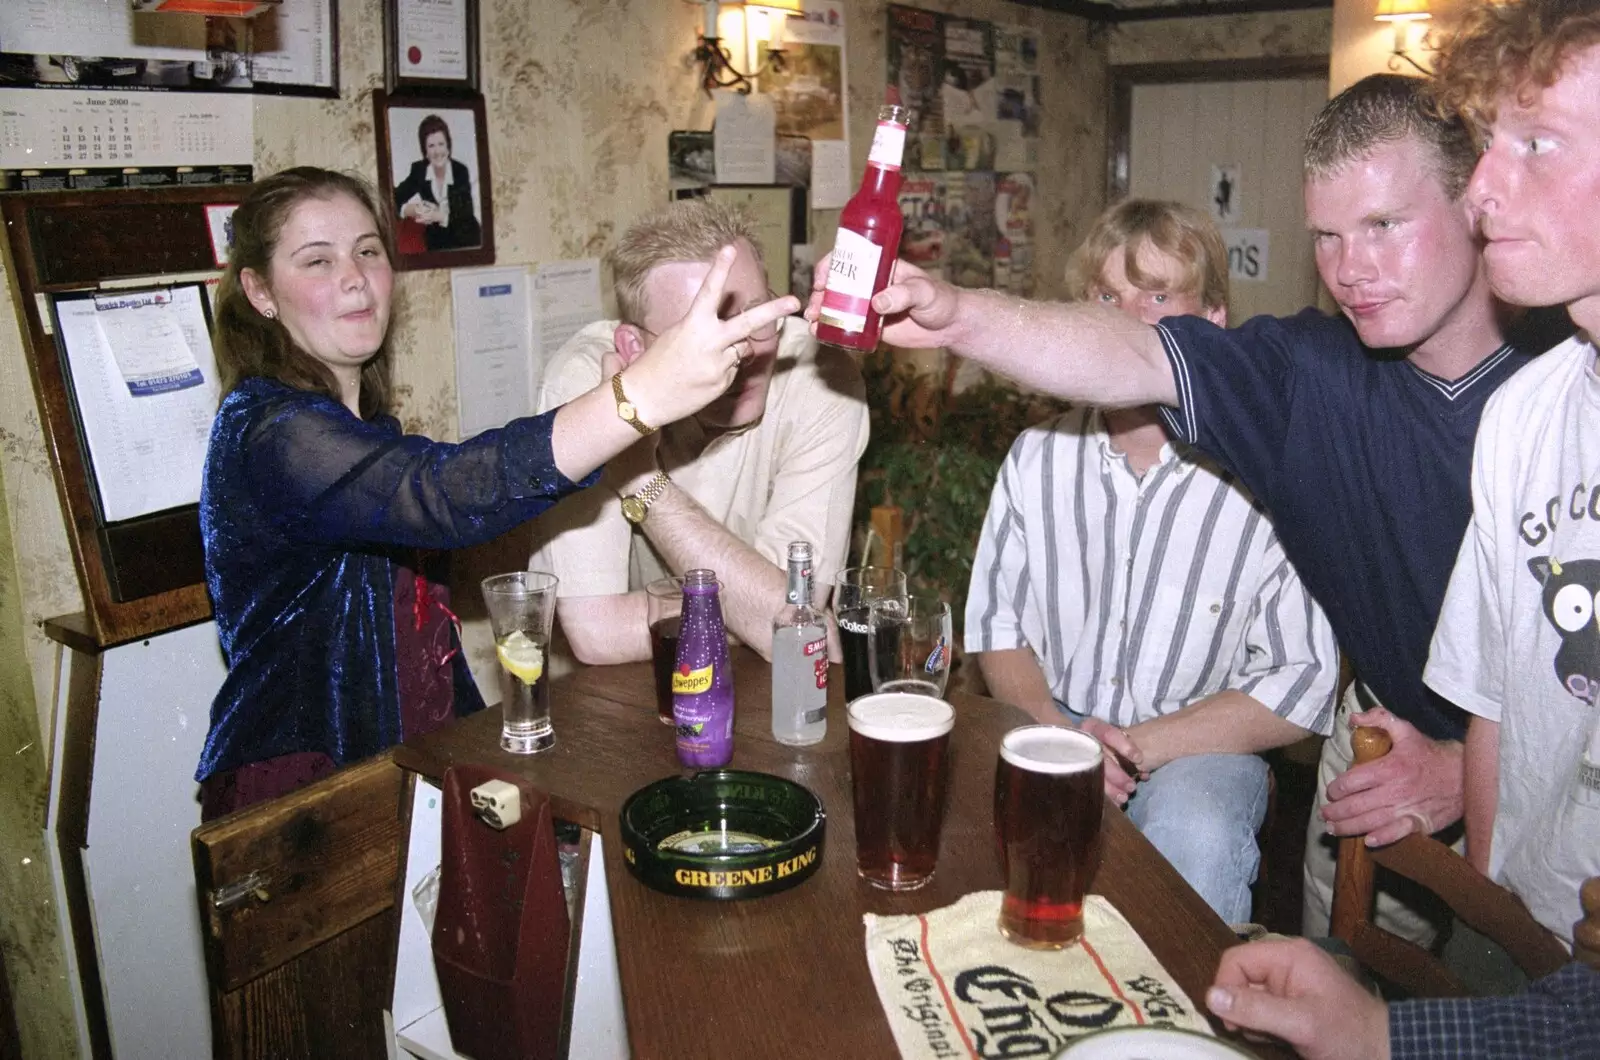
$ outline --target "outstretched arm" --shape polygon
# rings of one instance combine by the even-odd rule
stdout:
[[[1154,403],[1172,405],[1178,401],[1172,370],[1155,328],[1132,319],[1112,308],[1093,305],[1034,302],[993,291],[962,289],[933,278],[902,259],[895,263],[889,287],[873,297],[872,306],[885,318],[883,341],[903,348],[947,348],[1026,385],[1067,400],[1117,408]],[[807,320],[817,321],[829,266],[826,258],[818,263]]]

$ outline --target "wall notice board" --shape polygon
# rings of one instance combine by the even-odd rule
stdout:
[[[209,618],[196,502],[205,440],[217,398],[203,283],[218,271],[207,207],[239,202],[247,187],[202,187],[0,194],[16,307],[90,626],[102,647],[141,638]]]

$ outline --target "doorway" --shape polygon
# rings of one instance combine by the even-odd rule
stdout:
[[[1304,221],[1301,173],[1302,143],[1307,127],[1328,98],[1327,56],[1301,58],[1113,67],[1108,182],[1112,202],[1127,197],[1170,199],[1201,208],[1216,220],[1230,249],[1230,321],[1236,325],[1257,314],[1287,315],[1319,301],[1320,286]]]

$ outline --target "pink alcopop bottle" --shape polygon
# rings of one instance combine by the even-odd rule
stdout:
[[[901,166],[907,130],[908,110],[896,104],[880,108],[874,139],[860,188],[843,209],[832,255],[816,333],[819,341],[848,349],[871,352],[878,344],[882,326],[880,316],[870,307],[871,298],[888,285],[904,225],[898,199],[902,179]]]

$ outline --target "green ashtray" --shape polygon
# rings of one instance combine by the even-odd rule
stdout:
[[[809,789],[781,777],[750,771],[718,770],[659,780],[632,794],[622,806],[620,821],[625,860],[634,877],[661,893],[701,899],[736,900],[779,893],[803,882],[816,872],[823,852],[826,816],[820,801]]]

